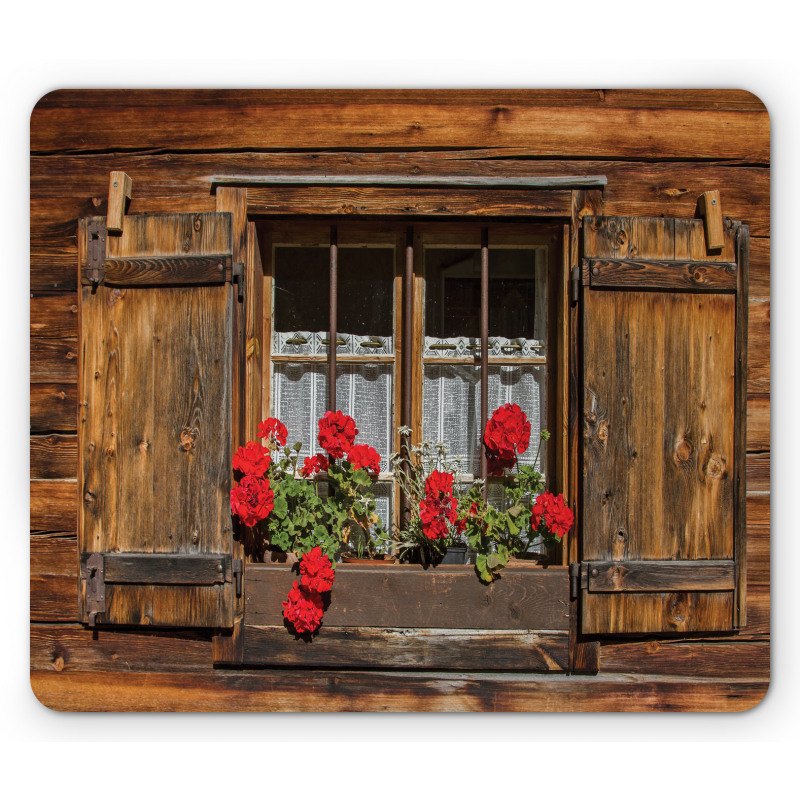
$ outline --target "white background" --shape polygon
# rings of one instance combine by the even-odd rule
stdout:
[[[4,288],[0,294],[4,349],[0,398],[3,426],[4,590],[0,772],[10,797],[135,796],[236,796],[249,789],[267,795],[404,797],[409,794],[457,796],[582,794],[591,797],[738,797],[793,786],[798,740],[798,529],[791,501],[797,496],[792,405],[797,397],[798,254],[791,249],[797,239],[798,113],[796,24],[785,3],[673,3],[644,12],[642,3],[485,3],[305,3],[288,12],[289,4],[196,3],[171,10],[165,2],[81,5],[12,4],[3,11],[2,84],[2,207]],[[391,714],[381,715],[159,714],[59,714],[42,707],[31,693],[28,678],[28,173],[29,113],[39,97],[54,88],[741,88],[757,93],[770,111],[772,134],[772,399],[773,441],[772,615],[773,625],[772,684],[767,698],[754,710],[739,714]]]

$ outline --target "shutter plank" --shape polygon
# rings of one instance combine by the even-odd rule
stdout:
[[[680,632],[730,630],[734,619],[734,586],[727,577],[723,586],[677,576],[674,561],[734,560],[735,429],[734,414],[736,369],[735,350],[737,287],[728,284],[742,277],[729,265],[736,260],[734,231],[727,230],[723,249],[707,253],[701,221],[687,220],[588,217],[584,219],[584,254],[591,287],[584,292],[584,451],[583,560],[616,563],[629,570],[636,561],[665,562],[664,574],[652,580],[648,591],[594,592],[582,592],[582,629],[584,633]],[[642,291],[641,273],[654,269],[661,275],[669,268],[688,272],[691,262],[698,262],[708,274],[717,268],[725,278],[699,287],[691,287],[686,280],[651,280],[650,291]],[[619,279],[596,281],[590,266],[612,264]]]

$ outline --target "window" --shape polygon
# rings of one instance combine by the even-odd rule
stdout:
[[[487,362],[488,414],[503,403],[517,403],[531,419],[531,448],[520,460],[533,463],[541,429],[555,430],[554,401],[555,294],[547,286],[558,286],[557,271],[561,261],[562,227],[551,225],[414,225],[413,232],[405,225],[337,226],[260,222],[262,251],[265,256],[265,338],[271,356],[264,366],[267,410],[285,422],[292,438],[302,442],[301,459],[318,453],[317,421],[331,404],[354,417],[359,429],[358,440],[375,446],[383,457],[377,495],[379,512],[386,526],[399,522],[399,507],[387,456],[401,446],[396,428],[403,423],[413,427],[412,441],[444,442],[451,456],[461,458],[465,482],[481,476],[481,254],[482,235],[488,244],[488,355]],[[336,334],[335,389],[331,395],[329,343],[332,329]],[[544,472],[552,469],[553,446],[541,449],[540,462]],[[407,259],[413,290],[413,303],[408,302],[403,289]],[[490,485],[490,496],[503,494]]]

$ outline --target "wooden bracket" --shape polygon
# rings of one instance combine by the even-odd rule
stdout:
[[[111,171],[110,176],[106,227],[109,232],[121,233],[126,209],[126,200],[130,200],[132,196],[132,179],[123,171]]]
[[[724,244],[724,235],[722,211],[719,190],[704,192],[698,199],[698,209],[703,218],[707,250],[714,250],[722,248]]]

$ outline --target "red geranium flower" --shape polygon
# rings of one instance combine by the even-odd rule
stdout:
[[[380,454],[373,448],[365,444],[357,444],[352,446],[347,456],[347,460],[351,463],[354,469],[364,469],[374,477],[378,476],[380,465]]]
[[[489,476],[498,476],[502,477],[506,468],[513,469],[516,462],[516,458],[513,450],[498,450],[500,451],[491,450],[487,447],[486,451],[487,461],[487,471]]]
[[[341,458],[352,447],[354,439],[358,432],[353,419],[339,411],[326,411],[324,415],[319,421],[319,428],[318,441],[321,447],[333,458]]]
[[[508,403],[495,410],[491,418],[487,423],[484,435],[484,443],[488,451],[500,452],[505,451],[515,451],[520,454],[524,453],[529,445],[531,427],[524,412],[515,404]]]
[[[299,633],[310,633],[316,631],[320,626],[323,616],[323,602],[319,592],[298,585],[298,581],[294,581],[293,588],[288,592],[287,600],[282,603],[284,617],[294,628]]]
[[[308,478],[320,471],[327,471],[329,464],[327,459],[323,454],[318,454],[312,457],[306,457],[304,460],[304,464],[300,471],[302,476]]]
[[[327,555],[323,555],[320,547],[315,547],[310,551],[302,556],[299,565],[302,586],[321,593],[331,590],[335,575],[330,559]]]
[[[532,529],[537,531],[543,519],[548,533],[560,539],[568,533],[574,521],[574,514],[567,506],[562,493],[556,496],[550,493],[544,493],[537,497],[531,510],[532,514]]]
[[[452,490],[455,476],[451,473],[434,470],[426,480],[425,485],[425,489],[426,495],[431,495],[452,494]]]
[[[433,540],[446,537],[448,532],[447,522],[455,523],[457,516],[457,501],[452,492],[454,476],[450,473],[434,470],[426,480],[425,486],[426,494],[420,504],[420,518],[424,535],[428,538]]]
[[[252,527],[262,520],[267,518],[274,505],[274,495],[268,479],[246,475],[238,485],[231,490],[231,510],[241,521],[245,526]]]
[[[258,443],[254,441],[250,441],[245,445],[240,447],[234,455],[232,461],[233,468],[249,476],[260,477],[265,474],[271,463],[271,458],[269,450]]]
[[[258,424],[258,436],[262,439],[268,439],[273,438],[281,446],[285,446],[288,434],[287,427],[276,418],[269,418]]]

